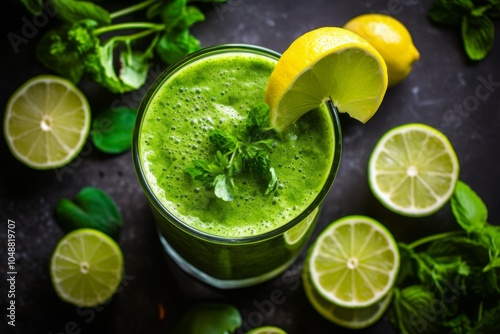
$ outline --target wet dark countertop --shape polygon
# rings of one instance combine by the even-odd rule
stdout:
[[[208,287],[183,274],[168,261],[162,251],[145,197],[136,178],[130,152],[119,155],[106,155],[98,152],[89,141],[81,153],[67,168],[53,171],[35,171],[23,166],[12,157],[2,137],[0,144],[1,176],[0,183],[0,333],[169,333],[178,319],[190,306],[203,301],[221,301],[233,304],[240,310],[246,329],[260,325],[277,325],[291,333],[349,333],[346,329],[336,326],[321,317],[307,301],[300,278],[304,252],[284,274],[255,287],[225,291]],[[388,212],[369,191],[366,169],[369,155],[377,139],[386,131],[396,125],[413,122],[426,123],[443,131],[453,144],[461,164],[460,179],[469,184],[483,199],[489,209],[489,222],[500,223],[500,58],[500,38],[496,38],[494,48],[485,60],[474,64],[466,59],[457,29],[446,29],[432,25],[426,16],[431,0],[343,1],[321,0],[254,1],[230,0],[226,4],[202,6],[207,20],[193,27],[192,32],[204,46],[226,43],[246,43],[259,45],[281,52],[299,35],[314,28],[327,25],[341,26],[353,16],[368,12],[390,13],[408,27],[421,56],[412,73],[403,83],[389,90],[377,114],[364,125],[342,114],[343,150],[339,173],[325,203],[314,237],[333,220],[352,214],[368,215],[385,224],[399,240],[408,242],[428,234],[455,229],[449,205],[428,218],[407,218]],[[104,190],[117,202],[124,220],[119,242],[125,256],[125,276],[120,290],[108,304],[92,309],[80,310],[59,300],[51,285],[48,268],[51,253],[63,233],[54,220],[53,210],[58,200],[64,197],[71,198],[84,186],[97,186]],[[15,52],[7,37],[10,32],[21,34],[23,25],[33,17],[13,1],[4,4],[0,60],[0,97],[2,116],[8,98],[22,83],[37,74],[51,73],[35,61],[34,48],[41,35],[48,27],[42,26]],[[7,220],[16,222],[16,327],[7,326]],[[137,106],[145,90],[121,95],[108,93],[91,82],[82,82],[80,86],[87,96],[93,110],[101,110],[115,103]],[[385,315],[379,322],[358,333],[396,333]],[[150,70],[151,81],[166,66],[158,60]],[[165,308],[163,320],[159,315],[159,307]],[[488,90],[487,98],[476,94]]]

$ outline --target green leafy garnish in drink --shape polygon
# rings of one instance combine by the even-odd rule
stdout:
[[[238,174],[245,172],[251,172],[264,179],[267,184],[265,195],[274,194],[278,187],[278,179],[275,170],[271,165],[269,154],[275,144],[273,128],[269,127],[269,108],[264,102],[250,110],[246,123],[246,133],[239,137],[228,133],[220,128],[209,133],[209,141],[217,147],[213,161],[193,160],[193,167],[189,167],[184,170],[195,179],[201,181],[207,190],[214,190],[215,195],[225,201],[233,200],[234,177]]]

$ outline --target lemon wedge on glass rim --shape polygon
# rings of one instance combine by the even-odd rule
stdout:
[[[277,131],[282,131],[308,111],[318,107],[330,98],[335,106],[340,112],[346,112],[352,117],[364,123],[372,117],[379,107],[387,89],[388,81],[386,64],[380,53],[364,39],[356,34],[346,29],[338,27],[321,27],[308,32],[298,37],[282,55],[272,73],[265,92],[265,99],[271,110],[271,124]]]

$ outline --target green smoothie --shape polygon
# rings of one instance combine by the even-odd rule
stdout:
[[[223,50],[192,59],[163,77],[141,106],[140,125],[136,133],[136,164],[146,192],[152,201],[162,240],[174,255],[187,262],[189,266],[219,280],[245,280],[283,269],[297,254],[313,227],[318,210],[314,210],[319,204],[332,182],[339,161],[334,161],[337,142],[330,112],[326,107],[310,111],[276,141],[268,156],[279,180],[278,190],[272,195],[265,195],[266,185],[255,173],[245,172],[234,176],[233,201],[225,201],[215,196],[213,190],[206,190],[201,182],[194,179],[184,171],[196,160],[212,160],[216,149],[207,134],[216,129],[221,129],[238,137],[244,136],[246,116],[254,106],[264,101],[264,92],[269,77],[277,61],[277,55],[249,48],[222,48]],[[308,219],[294,229],[299,236],[291,245],[282,234],[309,216]]]

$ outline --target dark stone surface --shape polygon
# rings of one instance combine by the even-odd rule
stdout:
[[[221,291],[202,285],[179,271],[169,263],[163,255],[146,201],[135,175],[130,152],[115,156],[100,154],[89,141],[80,155],[65,169],[53,171],[32,171],[15,160],[1,139],[0,154],[2,175],[0,183],[0,273],[0,333],[169,333],[176,321],[188,307],[202,301],[226,301],[239,308],[247,328],[262,324],[279,326],[291,333],[346,333],[350,331],[331,324],[315,312],[305,297],[300,279],[303,255],[282,275],[259,286],[233,291]],[[449,205],[430,217],[420,219],[405,218],[390,212],[380,205],[369,190],[366,175],[368,157],[377,139],[391,127],[408,122],[422,122],[442,130],[453,144],[461,162],[461,179],[471,185],[482,197],[489,209],[489,221],[498,224],[500,217],[500,162],[498,146],[500,142],[500,40],[497,36],[493,50],[485,60],[474,64],[466,60],[457,30],[444,29],[431,24],[425,15],[432,1],[401,0],[373,1],[290,0],[286,1],[254,1],[232,0],[226,4],[202,6],[208,19],[191,29],[205,46],[223,43],[252,43],[283,52],[292,40],[308,30],[325,25],[343,25],[350,17],[367,12],[390,12],[408,27],[421,56],[412,73],[403,83],[389,90],[377,115],[364,126],[342,114],[343,142],[343,156],[337,179],[327,198],[315,236],[331,221],[349,214],[369,215],[387,225],[399,241],[410,241],[422,236],[455,228]],[[125,223],[119,239],[125,257],[126,274],[122,288],[107,305],[89,310],[81,310],[59,301],[51,286],[48,267],[50,255],[63,233],[54,220],[53,209],[61,197],[73,197],[83,186],[98,186],[108,193],[119,205]],[[34,48],[42,33],[55,23],[52,18],[15,52],[7,37],[9,33],[21,34],[25,20],[31,21],[33,17],[15,2],[4,3],[0,60],[0,97],[2,113],[8,98],[18,86],[36,74],[50,73],[35,60]],[[16,222],[16,328],[7,326],[6,309],[7,298],[6,269],[7,256],[6,234],[8,218]],[[89,99],[93,110],[97,111],[114,104],[137,105],[144,91],[121,95],[109,94],[91,82],[82,82],[80,86]],[[453,112],[453,106],[470,102],[482,80],[488,78],[495,82],[488,97],[465,113]],[[395,333],[386,315],[380,322],[358,333]],[[158,61],[152,66],[151,79],[166,66]],[[166,313],[164,319],[159,319],[158,308],[162,304]],[[283,294],[278,303],[272,301],[273,294]]]

